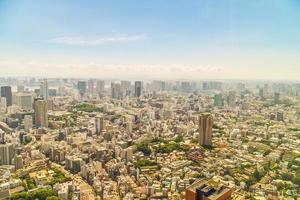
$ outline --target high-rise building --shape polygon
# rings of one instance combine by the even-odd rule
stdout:
[[[121,81],[121,88],[122,92],[124,95],[125,96],[130,96],[131,92],[131,82],[129,81]]]
[[[24,168],[23,167],[23,159],[21,155],[17,155],[15,158],[15,168],[16,170]]]
[[[236,105],[236,92],[234,91],[229,91],[227,102],[228,102],[228,106],[232,108],[234,108]]]
[[[49,99],[49,95],[48,82],[46,79],[44,79],[40,86],[40,96],[43,97],[44,100],[48,100]]]
[[[202,113],[199,117],[199,131],[200,135],[199,136],[199,141],[200,145],[205,146],[212,146],[212,134],[213,118],[211,114],[209,113]]]
[[[89,94],[93,94],[94,92],[94,81],[95,80],[92,79],[88,80],[88,92]]]
[[[35,119],[35,123],[36,127],[43,127],[47,128],[48,126],[48,108],[47,101],[41,98],[36,98],[34,101],[34,105]]]
[[[112,82],[111,85],[111,97],[114,99],[122,99],[123,97],[122,90],[121,92],[121,87],[120,83],[116,83]]]
[[[31,115],[25,115],[24,118],[23,122],[24,126],[24,130],[27,132],[29,132],[29,131],[33,126],[33,120]]]
[[[11,143],[6,143],[4,144],[0,144],[0,165],[11,165],[13,164],[13,160],[15,156],[15,148],[13,144]]]
[[[78,85],[77,85],[79,92],[80,95],[83,96],[86,94],[86,88],[87,90],[86,82],[84,81],[78,81]]]
[[[1,97],[5,97],[6,99],[6,106],[12,106],[12,94],[11,87],[9,86],[2,86],[1,89]]]
[[[31,93],[17,93],[16,96],[16,103],[18,106],[19,107],[24,110],[32,110],[33,96]]]
[[[102,80],[97,80],[97,82],[96,89],[98,94],[100,95],[104,93],[105,86],[105,82]]]
[[[135,97],[140,97],[142,94],[142,82],[140,81],[135,81]]]
[[[275,92],[274,95],[274,103],[277,104],[280,102],[280,93],[279,92]]]
[[[99,134],[97,135],[101,134],[104,129],[104,118],[101,116],[96,116],[95,119],[95,124],[96,134]]]
[[[222,107],[223,105],[223,103],[222,94],[220,93],[216,94],[214,96],[214,106],[218,107]]]

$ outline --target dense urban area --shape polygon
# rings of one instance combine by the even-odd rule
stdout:
[[[106,200],[168,199],[173,200],[224,200],[228,199],[241,200],[245,199],[256,200],[300,200],[300,84],[294,83],[255,81],[157,81],[77,79],[13,78],[0,78],[1,91],[0,110],[0,199],[23,200],[91,200],[95,199]]]

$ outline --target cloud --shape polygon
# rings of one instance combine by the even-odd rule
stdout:
[[[142,41],[149,40],[148,36],[144,35],[116,35],[118,36],[102,37],[95,37],[91,38],[85,37],[59,37],[48,40],[49,43],[58,44],[70,45],[83,46],[95,46],[111,44],[126,43]]]

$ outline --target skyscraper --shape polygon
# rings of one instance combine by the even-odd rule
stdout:
[[[16,103],[21,109],[26,110],[32,110],[32,107],[33,97],[32,93],[17,93],[16,96]]]
[[[49,99],[49,95],[48,82],[46,79],[44,79],[40,86],[40,96],[43,97],[44,100],[48,100]]]
[[[5,97],[6,99],[6,105],[8,106],[12,106],[12,94],[11,87],[9,86],[2,86],[1,89],[1,97]]]
[[[84,81],[78,81],[78,85],[77,85],[79,92],[80,95],[83,96],[86,94],[86,87],[87,89],[86,82]]]
[[[142,94],[142,82],[140,81],[135,81],[135,97],[140,97]]]
[[[234,108],[236,105],[236,92],[234,91],[229,91],[228,97],[227,101],[228,99],[228,105],[229,107]]]
[[[121,85],[120,83],[116,83],[112,82],[111,85],[111,95],[113,99],[122,99],[123,97],[123,95],[121,89]]]
[[[93,94],[94,92],[94,81],[95,80],[92,79],[88,80],[88,92],[89,94]]]
[[[47,101],[41,98],[36,98],[34,101],[34,105],[35,119],[35,123],[36,127],[43,127],[47,128],[48,126],[48,108]]]
[[[216,94],[214,96],[214,106],[218,107],[222,107],[223,105],[223,103],[222,94],[220,93]]]
[[[278,104],[280,101],[280,93],[279,92],[275,92],[274,95],[274,103]]]
[[[99,95],[104,93],[105,83],[103,80],[97,80],[97,83],[96,88],[97,92]]]
[[[101,134],[104,128],[104,118],[101,116],[96,116],[95,119],[95,124],[96,134],[99,134],[97,135]]]
[[[15,148],[13,144],[11,143],[6,143],[4,144],[0,144],[0,165],[12,165],[13,163],[13,159],[15,155]]]
[[[205,146],[212,146],[212,134],[213,118],[211,114],[209,113],[204,113],[199,116],[199,130],[200,134],[199,137],[199,141],[200,145]]]

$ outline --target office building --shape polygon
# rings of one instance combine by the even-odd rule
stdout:
[[[227,100],[228,105],[230,108],[234,108],[236,105],[236,92],[234,91],[229,91],[228,97]]]
[[[142,94],[142,82],[140,81],[135,81],[135,97],[140,97]]]
[[[40,96],[43,97],[44,100],[48,100],[49,98],[49,91],[48,86],[48,82],[45,78],[45,81],[44,79],[40,86]]]
[[[33,126],[33,120],[31,115],[25,115],[23,121],[24,126],[24,130],[27,132],[29,132],[29,131]]]
[[[79,92],[80,95],[83,96],[86,94],[86,88],[87,90],[86,82],[84,81],[78,81],[78,85],[77,85]]]
[[[17,93],[16,96],[16,102],[17,106],[23,110],[32,110],[33,96],[33,94],[29,93]]]
[[[21,155],[17,155],[15,158],[15,168],[16,170],[24,168],[23,167],[23,159]]]
[[[35,119],[35,123],[36,127],[43,127],[47,128],[48,126],[48,108],[47,101],[41,98],[38,98],[34,100],[34,105]]]
[[[5,97],[6,99],[6,106],[12,106],[12,94],[11,87],[9,86],[2,86],[1,89],[1,97]]]
[[[95,124],[96,134],[98,134],[98,135],[102,133],[104,129],[104,118],[101,116],[96,116],[95,119]]]
[[[111,85],[111,97],[114,99],[122,99],[123,97],[123,95],[121,89],[121,85],[120,83],[116,83],[112,82]]]
[[[4,144],[0,144],[0,165],[11,165],[13,164],[13,160],[15,156],[15,148],[13,144],[11,143],[6,143]]]
[[[223,106],[223,102],[222,95],[220,92],[219,94],[215,94],[214,97],[214,106],[218,107],[222,107]]]
[[[218,181],[211,179],[204,179],[197,181],[191,185],[186,189],[186,195],[185,199],[188,200],[229,200],[231,197],[233,192],[232,188],[229,187]]]
[[[88,79],[88,93],[92,95],[94,92],[94,80],[90,79],[89,81]]]
[[[104,93],[105,87],[105,82],[102,80],[97,80],[96,88],[97,92],[99,95]]]
[[[274,94],[274,103],[277,104],[280,102],[280,93],[276,92]]]
[[[200,145],[205,146],[212,146],[212,134],[213,118],[211,114],[209,113],[204,113],[199,116],[199,141]]]

